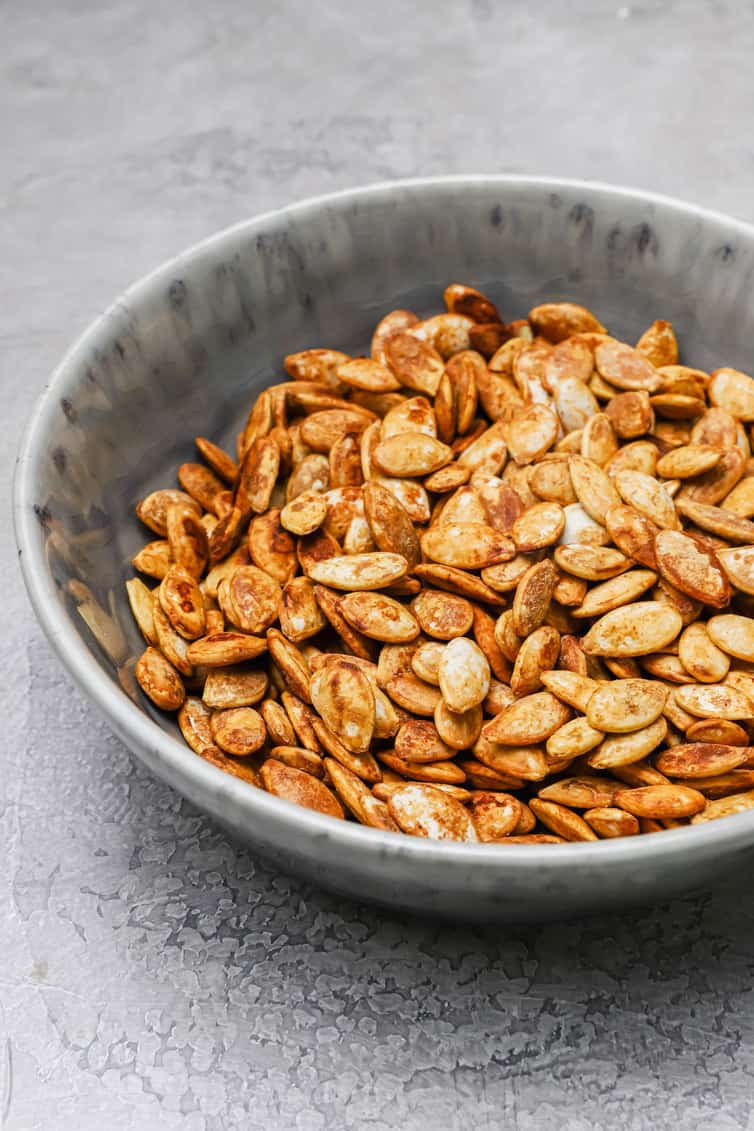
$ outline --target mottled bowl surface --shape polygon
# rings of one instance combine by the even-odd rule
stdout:
[[[617,336],[632,340],[656,317],[671,319],[679,332],[684,360],[703,369],[725,364],[751,371],[754,312],[750,299],[754,261],[754,228],[662,197],[594,184],[516,177],[462,177],[379,185],[306,202],[241,224],[186,252],[128,290],[77,342],[49,381],[25,436],[16,475],[15,519],[23,572],[36,614],[64,665],[121,738],[150,769],[278,865],[354,897],[457,919],[537,920],[641,902],[703,887],[754,855],[754,813],[623,841],[558,846],[460,846],[382,833],[301,810],[234,779],[201,760],[184,745],[173,723],[150,706],[129,678],[128,661],[143,649],[123,591],[131,556],[146,538],[132,507],[147,490],[173,483],[176,466],[193,455],[193,436],[205,434],[230,447],[253,397],[281,375],[283,354],[314,345],[363,349],[378,318],[397,305],[424,313],[442,306],[442,288],[450,281],[466,281],[488,292],[508,318],[523,316],[535,302],[567,298],[589,305]],[[83,597],[99,642],[77,610]]]

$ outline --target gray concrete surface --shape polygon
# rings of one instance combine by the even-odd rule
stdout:
[[[454,929],[412,922],[338,901],[263,868],[178,797],[142,772],[67,682],[31,618],[15,567],[7,495],[19,431],[47,374],[75,335],[129,282],[187,244],[230,222],[302,196],[380,178],[451,171],[525,171],[601,178],[661,190],[754,219],[754,150],[751,144],[753,5],[721,0],[631,4],[546,0],[537,5],[468,0],[446,3],[345,0],[270,3],[29,0],[3,6],[0,51],[0,286],[2,675],[0,790],[0,1122],[1,1131],[299,1129],[533,1129],[754,1128],[754,920],[748,875],[700,900],[674,903],[639,915],[515,931]]]

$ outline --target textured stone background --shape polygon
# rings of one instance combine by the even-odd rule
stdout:
[[[517,931],[453,929],[394,918],[330,898],[261,867],[173,793],[144,774],[68,684],[35,626],[22,593],[10,536],[7,490],[20,429],[45,378],[72,338],[130,281],[192,242],[233,221],[306,195],[387,177],[462,171],[526,171],[602,178],[665,191],[754,219],[754,150],[751,139],[754,14],[750,3],[696,0],[628,5],[582,0],[525,3],[332,0],[275,3],[30,0],[3,5],[0,74],[3,138],[0,160],[0,326],[3,439],[0,443],[3,710],[0,788],[0,1129],[222,1131],[226,1129],[535,1129],[754,1128],[754,921],[748,876],[700,901],[679,902],[639,915]]]

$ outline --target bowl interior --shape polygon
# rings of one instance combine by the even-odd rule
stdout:
[[[633,341],[654,318],[671,319],[678,332],[684,362],[706,368],[727,364],[750,370],[754,310],[748,302],[754,258],[754,239],[746,226],[659,198],[591,185],[501,178],[469,178],[380,186],[307,203],[242,224],[196,247],[133,287],[80,340],[62,364],[33,421],[22,460],[20,501],[24,551],[44,561],[41,593],[59,604],[71,628],[113,683],[115,695],[128,695],[165,730],[176,725],[151,707],[136,688],[130,668],[143,645],[127,604],[123,582],[133,574],[128,560],[150,535],[133,516],[136,500],[155,487],[174,485],[177,465],[194,457],[193,437],[206,435],[233,451],[235,437],[257,393],[268,384],[285,378],[281,358],[289,352],[320,344],[350,351],[366,350],[375,322],[390,309],[407,306],[421,315],[442,308],[442,289],[451,281],[469,282],[490,294],[507,319],[523,316],[536,302],[566,298],[589,305],[617,336]],[[25,527],[25,512],[33,508],[36,520]]]

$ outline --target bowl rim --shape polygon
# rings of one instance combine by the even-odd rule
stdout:
[[[284,219],[301,220],[309,211],[357,200],[364,202],[407,189],[428,191],[455,186],[499,186],[502,192],[514,188],[564,190],[626,198],[735,230],[754,243],[754,224],[659,193],[592,180],[520,174],[489,174],[479,173],[386,180],[313,196],[239,221],[203,239],[165,261],[133,283],[81,332],[57,365],[37,399],[22,436],[14,472],[12,513],[20,566],[32,608],[54,652],[79,689],[90,699],[132,752],[150,751],[157,776],[168,777],[180,794],[183,778],[193,786],[193,793],[228,801],[236,811],[249,815],[251,828],[256,814],[280,825],[282,832],[313,841],[325,839],[350,852],[363,852],[410,863],[478,868],[489,877],[501,872],[503,860],[528,869],[547,867],[549,876],[570,872],[575,864],[595,869],[621,864],[662,864],[690,852],[711,857],[735,844],[743,848],[754,840],[754,812],[664,831],[663,836],[639,836],[559,845],[556,852],[543,845],[444,842],[386,832],[335,819],[278,798],[211,765],[166,731],[111,681],[69,621],[40,547],[38,521],[34,508],[35,472],[46,450],[47,427],[68,381],[73,379],[95,341],[108,331],[108,320],[135,299],[171,280],[189,261],[233,243],[238,235]]]

